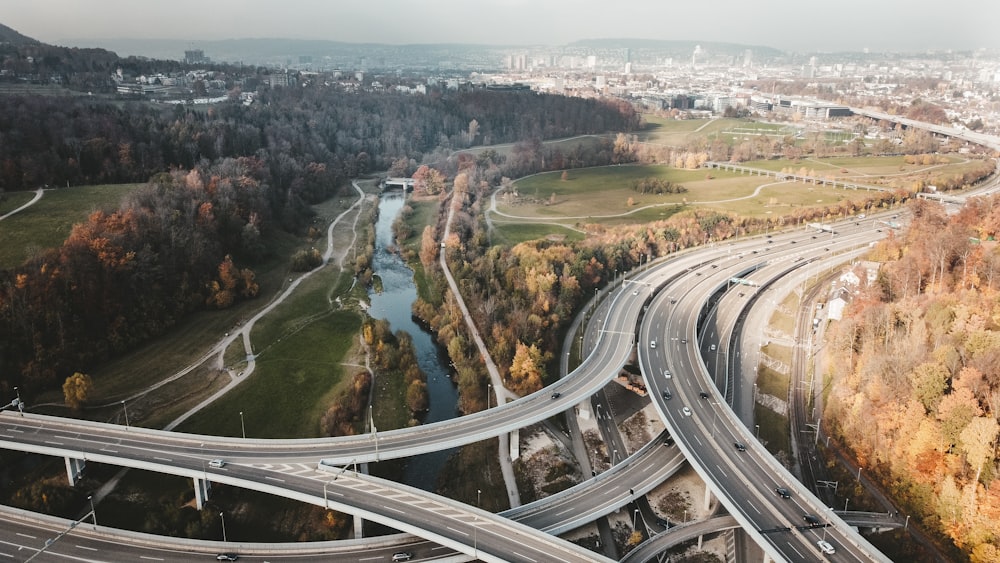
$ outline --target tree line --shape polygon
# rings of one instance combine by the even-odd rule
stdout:
[[[266,90],[252,106],[225,104],[205,111],[140,104],[111,105],[83,99],[10,97],[0,107],[0,184],[6,190],[48,184],[132,181],[138,178],[153,178],[116,209],[100,210],[76,227],[61,248],[40,251],[17,269],[0,274],[0,387],[20,386],[24,392],[55,386],[72,373],[89,371],[92,367],[166,330],[192,311],[208,307],[224,307],[257,294],[252,266],[268,256],[269,233],[281,230],[300,234],[309,226],[310,204],[328,198],[350,177],[390,166],[395,160],[421,161],[426,153],[448,153],[453,143],[479,142],[486,136],[497,143],[517,140],[528,134],[571,135],[597,132],[597,127],[626,128],[637,122],[635,114],[623,106],[589,100],[516,92],[444,92],[434,96],[347,92],[320,86]],[[469,122],[478,121],[476,139],[469,139]],[[310,260],[299,256],[300,268]]]
[[[878,480],[931,530],[949,539],[975,562],[1000,560],[1000,496],[997,439],[1000,434],[1000,332],[998,298],[1000,287],[1000,252],[995,241],[1000,231],[1000,199],[993,197],[972,199],[957,215],[948,216],[941,206],[917,199],[912,204],[913,223],[899,236],[892,236],[875,246],[872,258],[884,262],[874,283],[864,285],[847,308],[842,321],[833,325],[827,354],[831,387],[822,422],[852,452],[867,474]]]

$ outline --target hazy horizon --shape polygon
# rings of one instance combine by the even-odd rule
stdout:
[[[637,0],[627,5],[594,0],[495,0],[484,2],[457,0],[375,0],[358,4],[319,0],[288,0],[280,3],[261,0],[215,0],[211,2],[177,0],[167,3],[126,0],[32,0],[3,15],[3,24],[42,42],[64,45],[105,40],[163,40],[202,41],[251,38],[328,40],[352,43],[524,45],[562,45],[585,39],[620,38],[706,41],[759,45],[787,51],[860,51],[866,48],[881,51],[965,50],[1000,47],[1000,37],[982,24],[1000,18],[1000,4],[969,0],[951,1],[946,11],[933,11],[924,6],[893,7],[884,2],[849,0],[804,8],[802,2],[787,0],[762,0],[751,5],[733,0],[717,0],[709,10],[693,11],[654,0]],[[17,0],[0,0],[9,7]]]

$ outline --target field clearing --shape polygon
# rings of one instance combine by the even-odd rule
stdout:
[[[679,120],[667,117],[661,117],[650,114],[642,114],[643,126],[641,130],[636,132],[638,139],[643,142],[658,143],[663,143],[677,135],[686,135],[693,132],[700,127],[706,124],[709,120]]]
[[[505,203],[502,196],[497,196],[497,208],[501,213],[532,219],[546,219],[551,221],[598,222],[605,224],[627,224],[665,219],[686,205],[697,205],[754,216],[779,213],[791,207],[826,205],[847,198],[864,198],[868,192],[848,191],[800,183],[776,183],[774,178],[716,170],[711,171],[713,178],[707,179],[707,170],[683,170],[660,165],[644,166],[632,165],[592,168],[570,171],[567,181],[560,180],[560,172],[541,174],[522,179],[515,183],[520,195],[535,202],[516,204]],[[632,190],[631,185],[637,179],[654,177],[678,183],[689,189],[685,194],[641,194]],[[496,217],[497,222],[517,221],[508,217]],[[753,195],[759,187],[759,195]]]
[[[737,201],[706,204],[707,207],[753,217],[769,215],[781,215],[793,208],[802,207],[823,206],[849,199],[863,200],[870,192],[862,190],[842,190],[820,185],[816,186],[799,182],[787,182],[765,186],[761,189],[758,195]]]
[[[24,210],[0,222],[0,238],[5,242],[0,247],[0,268],[11,268],[16,267],[38,250],[59,247],[66,240],[75,224],[84,222],[93,211],[100,209],[116,209],[123,196],[145,184],[119,184],[113,185],[84,186],[47,190],[38,202]],[[27,199],[34,197],[32,192]]]
[[[242,431],[239,413],[243,412],[247,436],[253,438],[303,438],[320,436],[319,421],[340,385],[345,384],[357,368],[341,365],[355,344],[354,340],[342,336],[357,333],[360,327],[360,317],[353,312],[340,311],[321,316],[295,332],[294,337],[284,338],[271,344],[259,355],[256,371],[243,383],[213,403],[212,408],[201,411],[186,421],[178,430],[188,432],[239,437]]]
[[[34,197],[35,192],[31,191],[17,191],[15,192],[5,192],[2,199],[0,199],[0,216],[12,211],[23,205],[29,201]]]
[[[493,243],[505,246],[513,246],[522,242],[546,238],[564,240],[568,242],[579,241],[585,239],[585,234],[564,226],[549,224],[513,223],[506,224],[494,220]]]
[[[645,137],[639,135],[640,140],[648,143],[673,146],[683,146],[693,139],[698,138],[707,138],[715,136],[728,129],[749,123],[743,120],[727,118],[706,120],[702,119],[688,120],[667,120],[661,128],[655,130]]]

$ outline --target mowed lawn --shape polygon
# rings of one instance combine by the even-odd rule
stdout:
[[[561,179],[561,172],[541,174],[519,180],[515,184],[521,197],[521,203],[509,202],[502,196],[497,196],[497,208],[500,212],[519,217],[557,221],[581,220],[615,224],[645,222],[665,219],[684,205],[697,205],[749,215],[760,215],[782,211],[790,207],[825,205],[847,198],[864,198],[867,192],[856,192],[798,183],[778,183],[772,177],[754,176],[717,170],[683,170],[660,165],[645,166],[630,165],[570,170],[566,181]],[[662,178],[683,185],[689,191],[679,194],[640,194],[632,189],[633,182],[646,177]],[[515,220],[509,217],[496,217],[497,221],[506,222]]]
[[[75,224],[85,222],[92,211],[108,208],[115,209],[125,194],[145,184],[119,184],[114,185],[84,186],[46,190],[40,200],[26,209],[0,222],[0,240],[5,241],[0,247],[0,268],[12,268],[19,265],[37,250],[58,247],[66,240]],[[31,192],[20,204],[27,202],[35,194]]]

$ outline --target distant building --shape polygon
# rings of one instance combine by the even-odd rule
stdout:
[[[203,50],[199,49],[192,50],[185,50],[184,62],[188,64],[202,64],[210,62],[209,58],[205,57]]]

